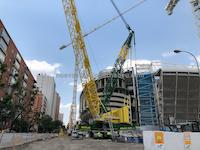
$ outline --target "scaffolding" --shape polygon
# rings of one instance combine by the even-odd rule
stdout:
[[[157,112],[156,98],[155,87],[155,81],[154,76],[152,72],[152,65],[150,64],[146,65],[142,64],[144,65],[136,65],[136,74],[137,90],[137,94],[139,113],[139,118],[140,124],[141,126],[146,125],[154,125],[152,126],[158,125]]]

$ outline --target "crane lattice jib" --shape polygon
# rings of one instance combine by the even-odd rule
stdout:
[[[68,28],[74,51],[75,56],[77,61],[78,61],[78,66],[80,79],[82,84],[85,89],[84,95],[88,103],[89,109],[93,117],[95,117],[99,115],[99,111],[100,100],[97,93],[97,90],[94,78],[92,72],[88,56],[81,28],[77,13],[76,7],[74,1],[75,0],[62,0],[66,18]]]
[[[131,30],[127,39],[123,45],[118,56],[112,69],[111,74],[107,81],[105,88],[103,92],[102,102],[107,110],[106,111],[110,111],[110,99],[114,91],[117,86],[117,82],[118,78],[122,73],[123,69],[123,66],[128,54],[130,47],[131,49],[131,44],[133,36],[134,36],[134,32]],[[105,112],[105,110],[102,109],[102,112]]]

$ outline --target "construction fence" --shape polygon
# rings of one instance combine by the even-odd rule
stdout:
[[[180,132],[182,133],[175,132],[171,132],[153,131],[144,131],[143,134],[144,149],[147,150],[199,150],[200,148],[200,143],[199,141],[200,137],[200,133],[194,132]]]

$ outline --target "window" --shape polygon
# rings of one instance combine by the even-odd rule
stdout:
[[[24,74],[24,79],[27,80],[28,79],[28,75],[26,74]]]
[[[19,72],[15,69],[17,68],[13,68],[12,70],[12,74],[13,76]]]
[[[17,70],[19,70],[20,66],[19,62],[17,61],[16,60],[14,66],[15,66]]]
[[[7,49],[7,44],[5,42],[1,37],[0,40],[0,49],[2,49],[5,54]]]
[[[24,80],[23,84],[23,88],[24,86],[26,89],[27,85],[27,84]]]
[[[18,61],[19,62],[21,62],[21,57],[19,53],[17,53],[16,58]]]
[[[13,76],[10,81],[11,86],[12,85],[16,83],[16,80]]]
[[[9,36],[4,28],[1,33],[1,38],[2,36],[5,41],[6,41],[7,45],[8,45],[10,40]]]
[[[5,55],[0,48],[0,62],[2,62],[3,63],[5,59]]]

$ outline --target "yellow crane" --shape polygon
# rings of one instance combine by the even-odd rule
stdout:
[[[84,93],[88,103],[89,109],[93,117],[97,117],[99,115],[100,107],[99,108],[100,103],[100,99],[99,99],[96,86],[89,60],[85,44],[81,29],[80,23],[78,17],[76,7],[74,1],[75,0],[62,0],[64,8],[66,18],[69,32],[71,38],[72,44],[74,51],[75,57],[77,61],[80,79],[83,87],[85,88],[85,92]]]
[[[110,123],[111,121],[119,123],[129,123],[129,120],[128,107],[118,108],[120,109],[112,110],[111,112],[107,112],[106,108],[98,96],[97,89],[94,77],[92,73],[92,71],[87,52],[83,34],[81,28],[74,0],[62,0],[65,14],[69,33],[74,51],[75,58],[77,62],[76,64],[77,64],[79,74],[82,85],[84,89],[84,95],[88,105],[89,109],[90,112],[94,120],[106,120]],[[118,57],[118,61],[117,65],[118,65],[120,64],[121,65],[117,67],[122,67],[121,63],[123,65],[126,58],[129,50],[133,32],[132,33],[132,29],[128,37],[128,38],[122,47],[120,51],[120,53]],[[100,114],[100,105],[105,110],[104,114]]]

